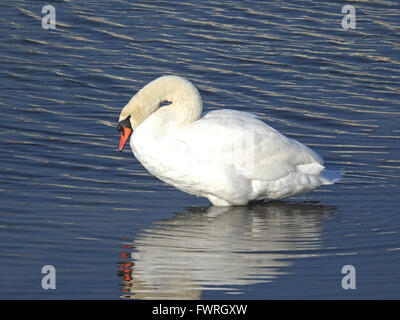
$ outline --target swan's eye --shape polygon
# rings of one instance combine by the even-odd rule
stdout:
[[[170,105],[171,103],[172,102],[166,100],[161,102],[160,102],[159,106],[160,108],[164,106]]]
[[[118,131],[122,131],[124,127],[132,129],[130,121],[130,117],[132,116],[128,116],[128,117],[123,120],[122,120],[118,123],[117,130]]]

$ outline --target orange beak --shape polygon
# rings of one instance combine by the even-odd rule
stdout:
[[[119,151],[121,152],[123,149],[128,140],[131,135],[133,131],[131,128],[126,127],[122,127],[121,134],[121,136],[119,146]]]

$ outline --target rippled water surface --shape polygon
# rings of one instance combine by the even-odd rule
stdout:
[[[352,298],[399,298],[400,288],[399,150],[400,86],[400,4],[393,0],[352,1],[356,11],[356,29],[344,30],[341,26],[343,1],[186,1],[179,4],[167,1],[52,1],[56,11],[56,30],[43,30],[41,23],[43,2],[16,0],[2,3],[0,17],[0,109],[0,299],[110,299],[187,298],[191,299]],[[245,207],[223,208],[211,207],[208,201],[182,193],[150,176],[127,148],[123,153],[116,152],[119,139],[116,124],[120,110],[135,92],[148,82],[163,74],[176,74],[188,78],[199,88],[206,110],[228,108],[252,112],[283,133],[308,145],[324,157],[328,167],[345,171],[344,179],[338,184],[284,201],[260,203]],[[56,290],[42,290],[43,265],[53,265],[56,270]],[[343,265],[353,265],[356,271],[356,289],[342,290]]]

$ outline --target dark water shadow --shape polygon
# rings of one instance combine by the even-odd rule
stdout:
[[[276,281],[279,276],[286,273],[285,267],[292,265],[294,258],[316,255],[312,252],[321,247],[320,235],[322,222],[326,216],[335,212],[337,207],[322,205],[318,203],[289,203],[276,201],[264,203],[255,203],[241,207],[190,207],[168,219],[163,219],[152,224],[150,228],[140,231],[132,243],[123,243],[125,261],[120,262],[122,298],[149,299],[201,299],[203,290],[221,290],[227,293],[240,294],[244,286],[265,282]]]

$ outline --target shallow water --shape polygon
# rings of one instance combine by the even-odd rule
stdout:
[[[190,298],[203,299],[336,298],[399,298],[400,286],[399,151],[400,45],[399,4],[395,1],[353,1],[356,11],[356,30],[342,30],[343,4],[325,1],[276,1],[269,3],[254,1],[187,1],[180,5],[164,1],[55,1],[56,30],[44,30],[41,25],[43,3],[18,0],[4,2],[1,15],[0,88],[0,155],[0,299],[61,299]],[[344,170],[345,176],[340,183],[280,202],[258,203],[248,207],[226,208],[210,207],[209,202],[180,192],[149,175],[128,150],[116,152],[119,139],[116,124],[120,110],[135,92],[148,82],[163,74],[177,74],[188,78],[199,88],[206,110],[229,108],[252,112],[283,133],[308,145],[324,157],[327,167]],[[356,289],[344,290],[341,285],[343,265],[353,265],[356,271]],[[56,290],[42,290],[43,265],[53,265],[56,270]]]

